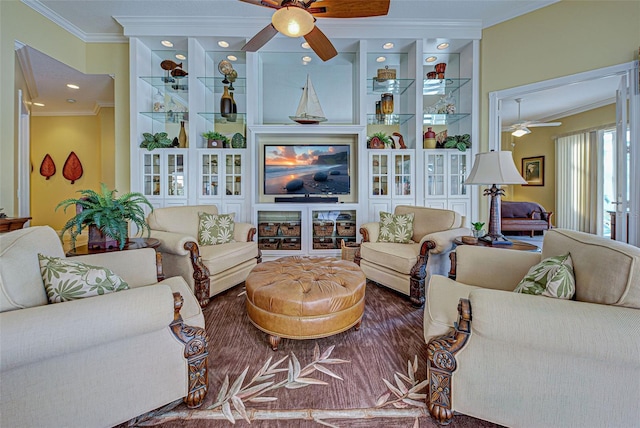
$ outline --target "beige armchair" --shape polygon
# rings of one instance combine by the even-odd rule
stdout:
[[[551,427],[617,427],[636,426],[640,420],[640,333],[640,248],[585,233],[558,229],[546,231],[541,253],[463,245],[457,248],[456,280],[436,275],[430,279],[424,317],[424,334],[428,344],[428,377],[430,384],[427,402],[431,415],[444,425],[458,412],[506,426]],[[575,301],[512,292],[533,265],[548,257],[571,254],[575,279]]]
[[[68,261],[107,267],[128,283],[130,289],[102,295],[58,303],[49,303],[41,274],[38,254],[65,259],[59,236],[49,226],[37,226],[0,235],[0,402],[0,427],[107,427],[119,424],[181,398],[191,407],[200,406],[207,390],[207,342],[202,311],[182,277],[172,277],[158,284],[156,277],[156,257],[153,248],[74,257]]]
[[[454,211],[413,206],[396,206],[394,214],[414,213],[413,243],[405,244],[398,243],[378,242],[380,228],[377,222],[363,224],[360,230],[363,240],[355,261],[359,264],[368,279],[407,295],[415,306],[422,306],[425,301],[425,282],[431,274],[446,274],[450,267],[449,254],[453,247],[453,241],[457,236],[470,235],[471,231],[463,226],[464,218]]]
[[[168,276],[182,276],[192,289],[202,307],[207,305],[211,297],[244,281],[254,266],[261,261],[261,253],[253,240],[256,230],[251,224],[236,222],[234,230],[234,242],[216,245],[198,246],[199,213],[204,212],[212,214],[218,214],[217,206],[213,205],[199,205],[197,206],[180,206],[155,209],[147,218],[151,231],[151,237],[160,240],[161,244],[158,249],[162,254],[164,272]]]

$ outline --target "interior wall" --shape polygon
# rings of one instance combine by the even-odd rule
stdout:
[[[116,139],[115,136],[115,113],[114,108],[108,108],[104,107],[100,109],[97,117],[99,122],[100,130],[100,158],[101,172],[100,181],[112,189],[118,189],[115,178],[116,154],[114,148]]]
[[[503,150],[513,150],[513,158],[518,169],[522,175],[522,158],[545,156],[545,169],[544,186],[524,186],[516,185],[508,186],[504,199],[518,201],[532,201],[540,203],[546,210],[556,212],[555,205],[555,148],[554,137],[593,128],[598,128],[608,125],[614,125],[616,116],[615,104],[605,106],[558,119],[563,125],[556,127],[546,127],[532,128],[532,132],[522,137],[517,138],[506,132],[502,134]]]
[[[129,191],[129,84],[128,43],[86,43],[24,4],[18,0],[0,0],[0,82],[15,82],[15,59],[14,44],[16,40],[28,45],[84,73],[93,74],[110,74],[114,76],[115,99],[115,140],[111,148],[115,161],[112,180],[121,191]],[[0,205],[9,216],[17,212],[17,139],[15,93],[17,92],[14,85],[0,85],[0,175]]]
[[[69,218],[75,214],[75,209],[71,207],[67,209],[65,214],[64,209],[55,210],[58,203],[69,198],[77,198],[81,196],[77,191],[87,189],[99,190],[101,177],[101,162],[100,158],[102,134],[99,114],[91,116],[32,116],[31,125],[31,154],[34,166],[31,176],[31,207],[32,225],[48,225],[57,230],[61,229]],[[63,176],[63,169],[66,159],[72,151],[78,156],[83,168],[83,175],[73,184]],[[48,180],[40,174],[40,166],[46,154],[50,155],[56,165],[56,173],[52,176]]]

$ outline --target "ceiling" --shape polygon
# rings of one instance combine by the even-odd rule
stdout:
[[[234,0],[97,0],[79,2],[75,0],[21,0],[26,4],[86,42],[126,42],[122,27],[116,19],[142,17],[146,19],[175,17],[184,18],[241,18],[267,23],[273,10]],[[113,105],[113,80],[108,76],[85,75],[29,47],[25,47],[22,57],[18,55],[22,66],[29,68],[25,72],[36,96],[33,100],[44,103],[45,107],[33,108],[33,114],[93,114],[99,106]],[[553,3],[558,0],[392,0],[387,17],[375,19],[404,20],[413,23],[423,21],[463,22],[484,28],[521,15]],[[616,79],[601,79],[596,82],[592,81],[550,90],[542,91],[522,96],[521,113],[522,120],[552,120],[612,102],[617,84]],[[517,103],[513,100],[506,100],[503,104],[503,124],[510,124],[517,121]],[[66,89],[66,83],[76,83],[81,90]],[[67,98],[77,99],[77,103],[69,104]]]

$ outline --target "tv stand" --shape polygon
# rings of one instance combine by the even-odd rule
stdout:
[[[274,202],[277,203],[338,203],[338,197],[318,196],[311,196],[307,195],[303,197],[275,197]]]

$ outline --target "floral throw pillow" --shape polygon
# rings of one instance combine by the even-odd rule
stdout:
[[[412,243],[414,217],[413,213],[395,215],[387,212],[380,212],[380,230],[378,238],[378,242],[408,243]]]
[[[564,299],[572,299],[575,293],[575,280],[572,262],[570,254],[566,255],[551,257],[544,260],[531,268],[526,275],[520,282],[514,291],[519,293],[539,295]]]
[[[230,242],[234,242],[234,233],[235,225],[234,221],[235,213],[227,214],[212,214],[200,212],[199,215],[199,222],[198,235],[199,245],[211,245],[222,244]]]
[[[67,259],[38,254],[41,274],[50,304],[80,299],[129,289],[129,285],[111,270],[107,268],[71,261]]]

